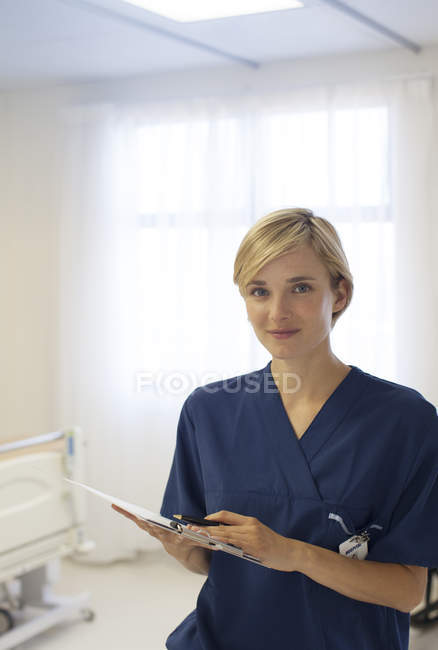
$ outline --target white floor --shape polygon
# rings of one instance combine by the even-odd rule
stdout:
[[[165,650],[165,641],[168,635],[194,607],[197,595],[205,577],[187,571],[163,551],[159,550],[142,555],[136,562],[122,562],[102,567],[79,565],[68,559],[62,562],[60,579],[56,586],[56,594],[74,595],[84,591],[92,592],[91,607],[97,615],[93,621],[74,620],[60,624],[19,646],[19,650]],[[425,632],[412,628],[410,650],[436,650],[438,643],[438,624]]]
[[[141,559],[131,562],[120,562],[107,566],[93,566],[79,565],[68,559],[62,561],[60,579],[54,592],[64,595],[74,595],[87,590],[92,594],[90,605],[95,613],[95,618],[91,623],[80,620],[63,623],[20,645],[18,650],[164,650],[167,636],[196,605],[196,597],[206,577],[187,571],[163,551],[159,550],[142,555]]]

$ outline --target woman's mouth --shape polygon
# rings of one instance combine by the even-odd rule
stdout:
[[[286,339],[292,336],[300,331],[301,330],[273,330],[267,332],[272,335],[274,338],[279,339]]]

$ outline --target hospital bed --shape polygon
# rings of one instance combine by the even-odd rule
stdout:
[[[9,650],[37,634],[62,621],[78,615],[90,621],[94,615],[88,606],[90,594],[84,593],[71,597],[56,596],[50,591],[59,561],[64,556],[87,552],[94,547],[94,543],[86,540],[84,531],[85,513],[85,496],[77,490],[72,491],[63,476],[84,481],[84,437],[79,427],[0,445],[0,650]]]

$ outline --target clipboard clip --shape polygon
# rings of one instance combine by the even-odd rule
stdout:
[[[264,563],[261,560],[251,555],[244,552],[241,548],[231,544],[224,543],[214,539],[214,536],[210,537],[206,537],[203,534],[189,530],[186,525],[174,521],[170,521],[169,524],[175,531],[190,539],[197,541],[202,541],[203,543],[236,556],[261,565]]]

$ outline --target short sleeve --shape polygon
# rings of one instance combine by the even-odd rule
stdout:
[[[205,517],[206,513],[201,464],[196,439],[196,431],[190,411],[190,395],[182,407],[177,428],[176,446],[172,464],[160,511],[161,516],[171,518],[175,514],[186,514],[201,518]]]
[[[438,564],[438,417],[435,417],[431,428],[413,464],[404,488],[390,519],[388,530],[382,534],[370,550],[367,559],[377,561],[388,562],[437,568]]]

